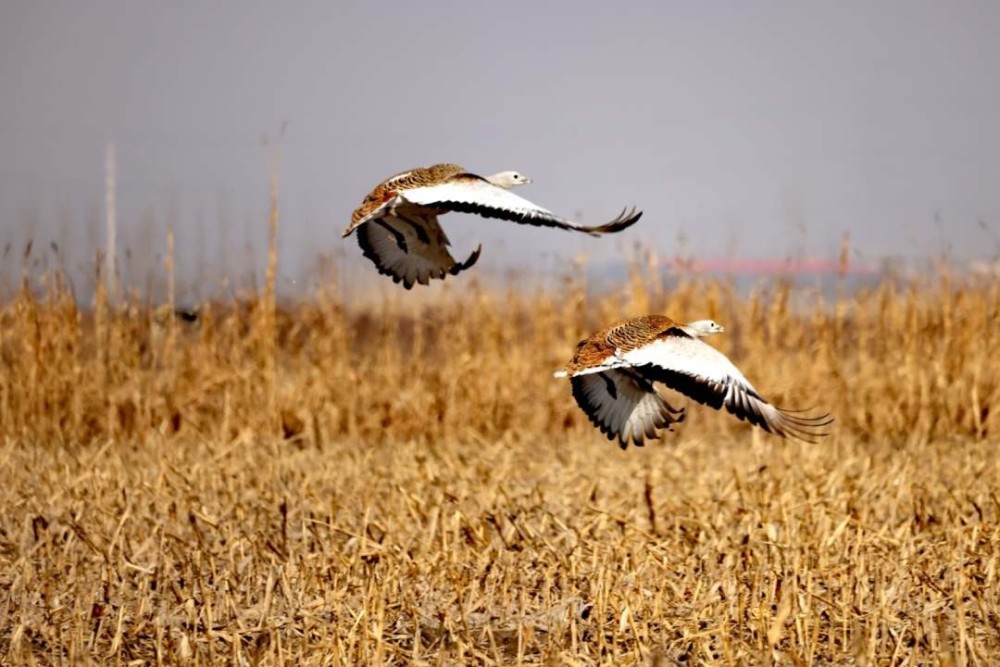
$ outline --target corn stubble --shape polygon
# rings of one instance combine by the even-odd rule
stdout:
[[[99,288],[94,307],[80,308],[59,271],[29,281],[5,296],[0,313],[0,470],[0,661],[6,664],[95,663],[166,664],[989,664],[1000,652],[998,429],[1000,287],[994,282],[956,284],[944,274],[919,282],[891,281],[830,303],[811,291],[779,285],[740,298],[725,281],[680,281],[667,289],[639,265],[616,293],[594,294],[579,278],[532,294],[483,288],[473,279],[445,285],[419,304],[395,293],[366,305],[351,302],[332,284],[301,304],[276,304],[273,290],[204,305],[196,321],[135,299],[113,304]],[[775,404],[826,409],[837,418],[833,435],[818,445],[781,441],[694,404],[682,428],[643,448],[621,452],[591,427],[572,401],[568,385],[550,377],[584,336],[613,319],[649,312],[720,320],[729,332],[712,339]]]

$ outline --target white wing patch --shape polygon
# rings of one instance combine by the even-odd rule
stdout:
[[[575,376],[571,378],[572,391],[577,403],[595,426],[611,440],[617,438],[622,449],[626,449],[630,440],[637,446],[643,446],[645,438],[656,439],[658,430],[684,420],[684,409],[674,409],[656,392],[651,383],[628,371],[620,370],[611,370],[603,372]]]
[[[775,407],[763,397],[727,357],[713,347],[699,340],[684,336],[668,336],[628,352],[621,356],[636,372],[649,381],[658,381],[701,403],[717,409],[724,407],[736,417],[777,435],[811,441],[825,434],[824,430],[833,420],[827,415],[811,417]]]
[[[629,226],[639,219],[640,213],[624,213],[609,223],[595,227],[587,227],[555,214],[503,188],[494,185],[485,180],[470,176],[451,180],[443,183],[400,191],[399,198],[416,205],[440,207],[459,212],[474,213],[487,218],[498,218],[518,223],[540,226],[548,226],[588,233],[594,235],[619,231]]]
[[[755,394],[757,392],[739,370],[726,356],[710,345],[699,340],[686,336],[669,336],[652,342],[624,353],[621,357],[623,361],[634,367],[650,365],[722,383],[732,381],[741,385]]]
[[[407,212],[403,214],[388,215],[371,220],[357,228],[357,238],[364,255],[372,261],[381,273],[388,276],[408,289],[417,283],[425,285],[432,279],[442,279],[449,275],[455,275],[476,264],[482,247],[476,249],[464,262],[458,264],[447,248],[450,243],[435,216]]]
[[[432,185],[404,190],[399,193],[405,200],[414,204],[427,205],[439,205],[448,203],[469,204],[526,215],[535,214],[553,216],[551,212],[508,190],[494,185],[485,180],[469,178],[463,178]]]

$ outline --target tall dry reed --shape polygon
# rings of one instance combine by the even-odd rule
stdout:
[[[903,285],[894,280],[835,301],[780,283],[740,298],[726,281],[682,279],[668,287],[637,265],[629,283],[616,292],[594,295],[581,280],[568,279],[559,287],[529,294],[480,288],[471,280],[446,286],[431,304],[414,309],[401,294],[369,307],[347,307],[334,286],[301,303],[275,306],[273,286],[258,297],[204,304],[197,324],[171,318],[169,306],[154,306],[134,297],[122,308],[112,308],[99,280],[94,308],[78,306],[61,273],[51,272],[32,288],[29,281],[0,307],[0,419],[5,433],[40,443],[84,444],[108,439],[141,441],[148,432],[188,430],[199,437],[228,439],[240,431],[271,433],[267,424],[282,424],[285,434],[305,442],[342,438],[397,440],[518,435],[559,440],[589,428],[569,396],[568,387],[550,376],[572,353],[576,341],[612,319],[658,311],[683,319],[715,318],[726,325],[727,333],[710,341],[735,361],[759,389],[781,406],[822,408],[837,417],[835,433],[865,440],[902,442],[955,437],[984,438],[997,432],[1000,287],[994,282],[952,285],[946,276]],[[683,429],[711,434],[745,432],[747,427],[697,407]]]

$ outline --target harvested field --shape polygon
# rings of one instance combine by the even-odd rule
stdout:
[[[741,297],[724,281],[662,283],[639,266],[617,292],[597,295],[578,279],[531,294],[480,287],[475,280],[450,281],[419,300],[400,290],[372,306],[350,302],[347,286],[333,284],[300,303],[275,305],[273,290],[204,305],[196,323],[136,300],[113,305],[101,291],[92,307],[79,308],[59,273],[28,279],[0,303],[0,504],[0,660],[5,664],[750,664],[815,665],[991,664],[1000,653],[1000,456],[1000,284],[953,280],[945,269],[920,281],[887,280],[878,288],[826,300],[810,290],[779,284]],[[641,449],[620,450],[597,432],[575,406],[566,383],[550,377],[582,337],[612,319],[648,312],[721,321],[728,333],[711,338],[775,404],[827,409],[837,418],[832,436],[816,445],[779,440],[694,403],[679,430]]]

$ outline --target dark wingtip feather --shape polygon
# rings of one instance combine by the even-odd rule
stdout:
[[[777,409],[781,420],[775,425],[782,437],[792,437],[814,445],[820,439],[830,435],[830,431],[825,429],[835,421],[833,417],[827,413],[811,417],[798,416],[810,411],[804,410],[791,410]]]
[[[482,246],[480,243],[477,247],[464,262],[454,264],[448,271],[451,275],[456,275],[461,272],[470,268],[477,263],[482,250]]]
[[[630,211],[626,206],[616,218],[607,223],[594,227],[585,229],[593,235],[598,235],[619,232],[635,224],[641,217],[643,212],[638,210],[633,206]]]

